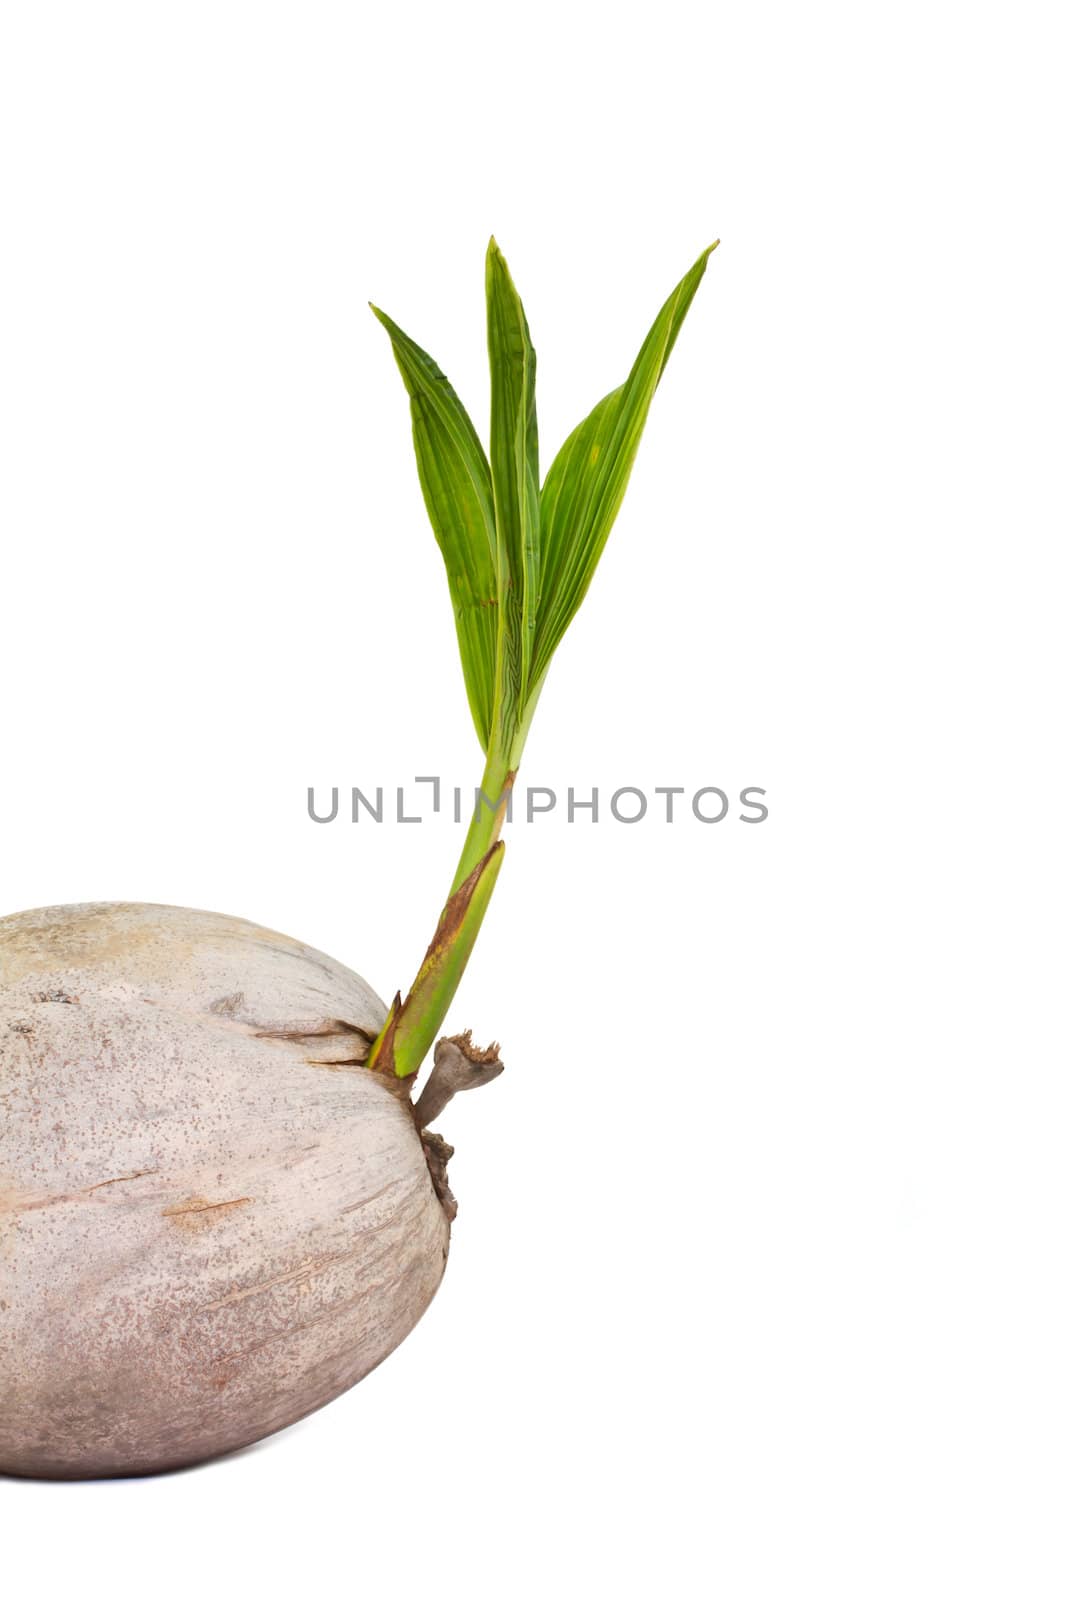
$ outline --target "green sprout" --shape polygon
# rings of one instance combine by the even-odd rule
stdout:
[[[406,1077],[417,1070],[445,1019],[498,877],[504,847],[498,836],[540,692],[553,655],[583,600],[623,499],[651,402],[715,243],[703,252],[661,308],[625,382],[606,396],[571,433],[541,482],[535,397],[536,358],[521,300],[496,241],[491,239],[485,261],[491,412],[488,456],[459,398],[436,363],[377,307],[371,307],[387,331],[410,401],[416,461],[429,519],[444,557],[469,705],[486,761],[479,797],[437,930],[407,997],[395,999],[366,1064]]]

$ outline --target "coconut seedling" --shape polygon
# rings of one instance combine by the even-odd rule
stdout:
[[[445,561],[470,711],[486,760],[481,792],[441,917],[410,989],[387,1007],[360,977],[317,950],[239,919],[165,906],[105,903],[33,910],[0,920],[0,1471],[67,1478],[152,1472],[200,1461],[252,1442],[299,1419],[350,1387],[394,1350],[426,1308],[444,1271],[455,1209],[445,1169],[452,1150],[430,1127],[455,1093],[489,1082],[503,1069],[495,1045],[481,1050],[467,1033],[439,1037],[502,865],[500,827],[542,685],[556,649],[583,599],[622,500],[651,402],[711,252],[704,252],[662,306],[629,374],[568,437],[542,482],[535,403],[535,357],[522,304],[495,242],[485,264],[492,409],[487,453],[455,391],[432,359],[380,310],[410,401],[416,460],[429,518]],[[419,1095],[411,1086],[432,1046],[433,1066]]]

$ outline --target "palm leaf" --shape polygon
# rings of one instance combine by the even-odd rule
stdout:
[[[661,309],[625,383],[603,399],[567,439],[548,472],[541,498],[541,585],[531,679],[538,684],[586,592],[623,499],[651,402],[714,245],[710,246],[681,281]]]
[[[485,453],[468,415],[448,381],[435,362],[384,313],[372,305],[375,314],[386,329],[410,399],[415,454],[426,508],[445,562],[469,704],[483,751],[488,747],[492,723],[497,660],[497,631],[498,581],[492,480]]]
[[[524,703],[532,665],[540,561],[538,441],[535,396],[536,360],[523,307],[495,238],[490,240],[486,261],[487,327],[491,382],[490,456],[497,537],[497,565],[501,611],[498,668],[498,719],[505,730],[517,724]]]

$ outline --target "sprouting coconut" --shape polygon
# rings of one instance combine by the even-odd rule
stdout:
[[[461,403],[434,362],[380,311],[411,400],[416,457],[428,513],[446,562],[467,692],[486,763],[481,793],[444,911],[410,992],[387,1007],[359,976],[308,946],[235,918],[157,905],[103,904],[50,908],[0,919],[0,1471],[49,1478],[148,1473],[204,1460],[252,1442],[304,1416],[350,1387],[395,1349],[427,1307],[444,1272],[455,1206],[445,1172],[452,1148],[428,1128],[456,1092],[490,1081],[503,1069],[495,1046],[480,1050],[468,1034],[438,1039],[426,1087],[413,1096],[414,1077],[440,1030],[486,910],[504,853],[497,836],[547,665],[583,598],[620,504],[653,394],[708,260],[706,251],[664,304],[626,382],[606,397],[568,438],[540,487],[534,390],[535,359],[523,310],[502,255],[491,241],[486,277],[492,400],[488,459]]]

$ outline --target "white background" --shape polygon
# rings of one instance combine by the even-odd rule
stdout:
[[[68,900],[133,898],[213,907],[281,928],[346,960],[386,994],[412,977],[460,848],[457,828],[310,824],[305,788],[479,777],[439,559],[421,509],[401,389],[370,296],[435,353],[481,423],[486,415],[481,252],[495,230],[523,293],[539,353],[544,457],[626,369],[660,302],[702,246],[722,235],[657,400],[627,503],[586,608],[556,661],[523,766],[528,784],[766,787],[770,820],[519,827],[453,1022],[502,1039],[508,1073],[446,1116],[461,1207],[445,1286],[417,1331],[366,1383],[306,1423],[235,1459],[165,1479],[71,1486],[0,1481],[4,1586],[44,1596],[334,1593],[467,1600],[517,1596],[1060,1597],[1067,1591],[1062,806],[1064,267],[1062,42],[1053,5],[612,5],[56,4],[10,0],[0,29],[3,787],[3,911]]]

